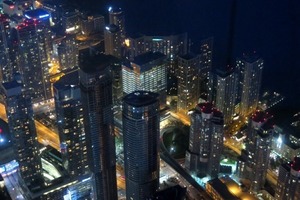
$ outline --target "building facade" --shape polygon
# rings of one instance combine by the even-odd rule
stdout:
[[[112,55],[116,57],[121,58],[122,54],[122,45],[121,32],[118,26],[114,25],[115,24],[111,24],[107,26],[106,25],[104,32],[104,38],[105,50],[105,54],[110,55]]]
[[[183,114],[187,114],[188,111],[192,109],[197,105],[200,93],[200,88],[199,86],[200,82],[199,78],[200,62],[200,56],[191,54],[187,54],[183,56],[179,56],[178,61],[178,70],[177,74],[178,84],[178,99],[177,108],[178,112],[179,112]]]
[[[167,78],[166,56],[159,52],[148,52],[138,56],[131,62],[126,65],[123,65],[122,70],[123,92],[125,94],[129,94],[137,90],[142,90],[154,92],[159,93],[160,107],[164,107],[166,103]]]
[[[11,81],[12,77],[13,71],[10,60],[9,51],[9,43],[8,43],[10,39],[10,25],[9,23],[10,21],[8,17],[2,14],[0,16],[0,81],[3,82],[7,82]]]
[[[239,93],[238,97],[240,97],[240,113],[242,116],[246,116],[252,113],[257,109],[259,99],[262,77],[262,73],[264,62],[261,58],[256,55],[245,55],[241,58],[237,58],[237,70],[239,74]]]
[[[279,167],[279,172],[276,190],[275,193],[275,200],[299,200],[300,198],[300,157],[295,157],[291,162],[283,164]]]
[[[39,153],[37,137],[30,95],[28,95],[23,91],[22,84],[15,81],[4,83],[2,85],[5,95],[5,104],[8,121],[9,129],[12,136],[14,150],[16,159],[19,164],[20,173],[22,178],[29,189],[43,185],[43,181],[41,164],[41,160],[39,156]]]
[[[237,80],[235,72],[233,70],[223,71],[218,70],[214,73],[213,74],[214,78],[215,90],[215,99],[213,100],[215,103],[216,108],[218,108],[223,113],[224,117],[224,122],[225,124],[229,124],[231,122],[235,112],[236,99],[237,85]]]
[[[219,172],[221,156],[223,150],[224,124],[223,118],[223,114],[218,110],[210,103],[199,103],[194,110],[190,111],[191,125],[190,129],[189,142],[189,147],[186,153],[186,158],[185,165],[187,170],[191,173],[200,174],[198,173],[203,173],[204,175],[208,175],[213,178],[217,177]]]
[[[78,71],[73,72],[64,76],[53,85],[54,93],[55,107],[57,118],[57,122],[59,135],[61,146],[61,150],[63,161],[63,165],[68,172],[71,177],[77,177],[86,174],[88,171],[87,153],[86,138],[84,127],[83,105],[82,105],[80,89],[79,84]]]
[[[251,185],[250,189],[253,193],[257,193],[264,187],[270,156],[272,142],[273,132],[273,125],[271,121],[272,116],[265,112],[261,111],[258,111],[254,114],[253,114],[249,120],[247,131],[247,137],[245,142],[246,146],[245,151],[241,154],[244,155],[244,160],[240,161],[240,163],[238,167],[238,171],[240,178],[245,178],[251,180]]]
[[[159,154],[158,156],[160,128],[159,105],[158,94],[144,91],[136,91],[127,95],[123,99],[123,130],[125,171],[126,183],[126,199],[143,200],[152,196],[158,190],[159,184]]]
[[[87,54],[80,57],[79,70],[79,75],[81,92],[84,114],[84,123],[86,134],[89,169],[95,174],[95,186],[97,199],[113,200],[117,199],[116,168],[115,138],[114,133],[113,112],[112,107],[113,103],[112,96],[112,82],[111,75],[109,71],[109,63],[105,62],[106,58],[106,55],[91,55]]]
[[[51,98],[50,75],[49,77],[48,54],[49,54],[48,50],[50,49],[49,44],[51,34],[49,29],[42,23],[32,20],[27,20],[23,23],[18,25],[16,29],[17,31],[19,43],[19,53],[20,57],[19,70],[21,73],[25,89],[32,93],[32,97],[34,102],[44,100]]]

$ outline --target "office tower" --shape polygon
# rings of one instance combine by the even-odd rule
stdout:
[[[224,122],[225,124],[229,124],[232,120],[232,118],[235,112],[236,95],[237,89],[237,81],[235,71],[232,69],[227,69],[226,71],[220,70],[216,70],[213,74],[214,77],[215,91],[216,92],[214,101],[215,103],[215,107],[217,108],[223,113],[224,117]]]
[[[223,150],[223,142],[224,132],[223,128],[224,124],[223,119],[223,114],[218,110],[210,103],[201,103],[196,106],[196,108],[190,112],[191,123],[189,139],[189,147],[186,153],[186,161],[185,165],[187,170],[191,173],[199,174],[203,173],[213,178],[217,177],[219,172],[221,155]]]
[[[60,69],[63,70],[73,69],[73,68],[78,66],[78,56],[79,52],[78,48],[78,44],[76,40],[76,36],[74,35],[66,35],[57,46],[57,53]]]
[[[199,73],[200,65],[199,67],[200,62],[199,55],[195,55],[190,53],[185,55],[181,56],[178,57],[178,70],[177,74],[178,82],[178,101],[177,108],[179,113],[186,114],[191,109],[193,109],[198,102],[200,92],[199,89]]]
[[[112,82],[109,70],[109,63],[105,61],[107,59],[107,55],[93,55],[83,54],[80,58],[79,68],[80,66],[79,75],[84,115],[84,124],[86,133],[89,168],[95,175],[95,186],[97,195],[97,199],[113,200],[117,199],[116,170],[116,162],[115,145],[114,130],[112,106]]]
[[[126,34],[125,25],[125,17],[124,13],[121,8],[117,8],[109,7],[109,24],[113,24],[119,28],[121,37],[124,38]]]
[[[9,129],[12,136],[13,145],[16,159],[19,164],[19,168],[21,176],[26,184],[30,189],[37,186],[41,186],[42,182],[42,176],[41,161],[39,155],[38,144],[36,130],[34,121],[33,114],[32,106],[30,96],[24,92],[21,84],[15,81],[4,83],[2,85],[4,91],[5,97],[5,104],[8,121]]]
[[[258,104],[261,84],[262,79],[263,61],[261,58],[254,54],[252,55],[245,55],[241,58],[237,58],[237,70],[239,74],[239,85],[240,89],[239,90],[241,98],[240,101],[240,114],[244,116],[246,116],[250,114],[256,110]]]
[[[54,92],[55,106],[57,118],[57,122],[59,135],[61,146],[61,151],[63,160],[63,164],[66,169],[71,177],[77,177],[86,174],[88,170],[87,155],[86,136],[83,123],[84,118],[83,113],[83,108],[79,84],[78,71],[76,71],[71,73],[64,76],[53,85]]]
[[[158,151],[159,145],[160,125],[159,106],[158,95],[159,94],[145,91],[136,91],[127,95],[123,99],[123,110],[122,114],[123,120],[124,162],[126,182],[126,199],[142,200],[147,199],[156,192],[159,186],[159,160]]]
[[[6,16],[2,14],[0,14],[0,82],[6,82],[11,81],[12,77],[13,71],[10,60],[9,53],[9,49],[8,42],[10,38],[10,27],[9,20],[8,16]]]
[[[166,56],[159,52],[148,52],[134,58],[134,60],[126,65],[123,65],[122,72],[123,90],[124,94],[128,94],[134,91],[138,90],[142,90],[154,92],[159,93],[160,107],[164,107],[166,103],[167,76],[166,67],[167,69],[166,62]]]
[[[116,25],[112,24],[106,26],[104,32],[104,40],[105,50],[105,54],[110,55],[112,55],[116,57],[121,58],[122,54],[122,45],[121,34],[120,30]]]
[[[282,164],[279,168],[279,172],[276,190],[275,193],[275,200],[299,200],[300,198],[300,157],[296,157],[290,162]]]
[[[263,188],[264,185],[269,162],[273,132],[272,116],[265,112],[261,111],[258,111],[253,114],[249,120],[248,127],[246,131],[247,137],[245,142],[246,146],[245,151],[242,152],[242,155],[244,158],[243,162],[240,162],[242,167],[238,167],[239,169],[238,173],[240,176],[240,178],[245,178],[250,180],[251,184],[250,188],[252,192],[256,193]]]
[[[39,21],[30,20],[26,20],[21,24],[16,27],[19,43],[19,52],[20,58],[19,69],[21,73],[25,89],[29,92],[31,92],[34,102],[44,100],[51,98],[50,80],[49,73],[48,59],[49,49],[50,49],[49,44],[51,33],[49,29],[42,23],[39,23]]]

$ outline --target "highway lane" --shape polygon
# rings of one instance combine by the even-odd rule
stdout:
[[[44,144],[48,144],[59,151],[60,151],[60,145],[59,138],[58,134],[53,131],[47,127],[36,120],[35,119],[35,123],[37,132],[37,136],[38,142]],[[5,106],[1,103],[0,104],[0,118],[6,121],[7,123],[7,118]]]

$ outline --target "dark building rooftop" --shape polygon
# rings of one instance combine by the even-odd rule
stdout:
[[[79,77],[78,73],[79,74],[77,70],[75,71],[65,75],[58,80],[58,81],[53,84],[53,87],[58,89],[62,89],[66,88],[66,89],[71,87],[79,85]]]
[[[195,58],[196,56],[197,58],[197,55],[193,53],[189,53],[184,55],[178,56],[181,58],[185,60],[190,60]]]
[[[151,62],[159,59],[163,59],[167,57],[162,53],[160,52],[147,52],[145,53],[135,57],[133,63],[137,64],[138,65],[144,65]]]
[[[160,191],[156,192],[156,193],[153,198],[150,199],[152,200],[183,200],[185,197],[186,192],[186,188],[184,188],[179,185],[175,185],[175,186],[167,188],[167,189]]]
[[[79,64],[79,68],[86,73],[93,73],[98,71],[102,71],[106,70],[108,66],[113,65],[111,64],[119,63],[119,59],[111,55],[101,54],[90,54],[90,51],[88,50],[83,50],[85,51],[80,51],[79,55],[79,59],[80,63]]]
[[[158,101],[159,94],[151,92],[145,91],[136,91],[126,95],[123,99],[123,101],[127,104],[136,107],[140,107],[149,105],[157,101]]]
[[[216,179],[213,179],[209,181],[208,180],[208,184],[209,184],[213,187],[215,191],[223,197],[223,199],[230,200],[239,200],[239,198],[238,198],[229,192],[228,188],[227,187],[219,178],[214,178]]]

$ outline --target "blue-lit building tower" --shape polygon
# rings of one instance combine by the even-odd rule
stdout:
[[[27,186],[31,189],[34,187],[41,186],[43,182],[41,165],[41,161],[39,155],[38,144],[36,130],[33,115],[31,100],[30,96],[23,91],[22,84],[15,81],[4,83],[3,82],[2,87],[4,91],[5,97],[5,104],[8,121],[9,129],[12,136],[13,145],[16,158],[19,164],[19,168],[21,176]]]
[[[122,114],[123,120],[123,130],[125,171],[126,185],[126,199],[143,200],[148,198],[158,190],[159,184],[159,157],[158,153],[160,129],[159,102],[157,93],[142,91],[136,91],[127,95],[123,99],[123,110]]]
[[[89,169],[94,173],[95,177],[96,199],[101,200],[103,199],[108,200],[113,200],[117,199],[116,168],[115,138],[114,133],[113,112],[112,107],[113,103],[112,94],[112,80],[109,68],[110,62],[106,62],[109,56],[103,54],[97,55],[83,54],[80,55],[79,72],[80,85],[84,114],[84,123],[86,135]]]

